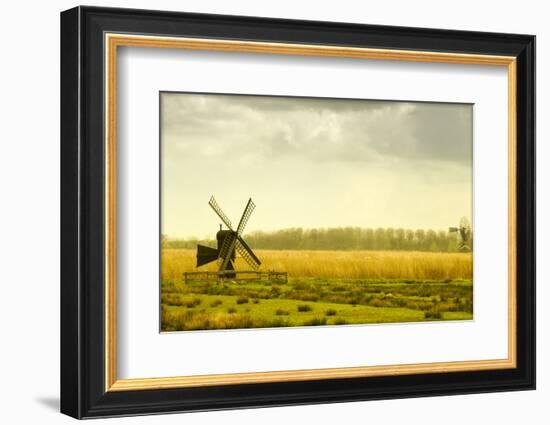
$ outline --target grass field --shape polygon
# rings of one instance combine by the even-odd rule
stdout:
[[[237,282],[198,281],[183,283],[182,272],[195,270],[195,252],[191,250],[164,249],[162,254],[161,331],[297,326],[408,322],[435,320],[467,320],[473,318],[472,256],[468,253],[435,253],[392,251],[256,251],[263,262],[262,270],[288,271],[289,281],[285,284],[255,281]],[[203,269],[216,270],[214,263]],[[246,267],[237,261],[237,269]]]
[[[309,251],[301,250],[297,251],[257,250],[256,253],[262,261],[262,270],[274,270],[286,272],[292,277],[313,277],[361,279],[369,278],[384,279],[442,280],[449,279],[471,279],[472,273],[472,253],[440,253],[408,251]],[[186,271],[195,271],[195,251],[186,249],[162,249],[162,280],[181,280],[181,274]],[[249,269],[238,257],[235,269]],[[214,271],[218,268],[216,263],[212,263],[200,269]]]

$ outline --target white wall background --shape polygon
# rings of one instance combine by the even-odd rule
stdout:
[[[0,50],[0,133],[2,148],[0,159],[0,183],[2,204],[0,210],[0,326],[2,338],[0,345],[0,421],[7,424],[30,423],[68,423],[72,420],[58,413],[59,365],[59,12],[78,4],[69,1],[57,0],[48,2],[10,2],[3,5],[0,21],[2,46]],[[550,268],[544,259],[549,255],[550,221],[542,218],[550,216],[550,199],[544,183],[550,178],[550,168],[543,165],[550,156],[550,146],[543,142],[549,138],[550,127],[544,118],[550,114],[548,99],[550,67],[550,30],[544,1],[465,1],[457,3],[422,0],[413,1],[361,2],[350,0],[334,2],[283,0],[264,2],[249,0],[213,0],[97,1],[96,5],[337,21],[487,31],[529,33],[537,35],[538,113],[538,222],[538,391],[307,406],[116,419],[109,422],[133,424],[150,423],[228,424],[289,424],[313,421],[319,424],[334,424],[342,421],[423,424],[457,424],[489,422],[503,424],[513,424],[521,422],[546,423],[550,415],[544,402],[550,398],[550,348],[549,315],[545,302],[550,293],[545,283],[550,277]]]

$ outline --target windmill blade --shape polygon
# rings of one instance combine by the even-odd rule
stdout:
[[[255,270],[261,265],[261,261],[259,259],[245,241],[239,236],[237,237],[236,250],[241,256],[248,264],[251,267]]]
[[[239,237],[242,233],[252,213],[256,206],[255,205],[251,198],[249,198],[248,202],[244,210],[243,214],[241,218],[238,226],[237,231]]]
[[[223,259],[224,259],[229,256],[231,256],[231,250],[230,250],[232,243],[234,246],[234,240],[236,239],[236,235],[235,232],[231,232],[231,233],[224,237],[223,241],[218,253],[218,258]]]
[[[459,226],[462,228],[470,229],[471,227],[469,221],[466,217],[462,217],[460,220],[460,222]]]
[[[236,232],[232,232],[230,235],[226,236],[224,240],[221,248],[219,253],[219,257],[221,260],[219,271],[226,271],[229,262],[232,256],[231,254],[235,248],[236,243],[237,239],[237,235]]]
[[[197,263],[196,268],[209,263],[218,259],[218,253],[217,249],[216,249],[198,244],[197,247],[197,256],[196,254]]]
[[[212,195],[209,202],[209,204],[214,211],[224,223],[228,228],[228,229],[233,230],[232,227],[231,221],[229,219],[221,209],[215,199]]]

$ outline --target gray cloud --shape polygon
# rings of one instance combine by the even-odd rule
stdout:
[[[296,98],[286,97],[163,93],[162,98],[162,123],[164,133],[179,154],[209,158],[224,157],[238,153],[241,160],[253,160],[259,157],[274,159],[290,156],[302,156],[315,161],[339,161],[356,162],[379,160],[383,157],[392,157],[412,160],[453,162],[459,164],[470,165],[472,156],[472,110],[471,105],[330,99]]]

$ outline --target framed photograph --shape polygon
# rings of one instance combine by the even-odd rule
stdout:
[[[107,8],[79,7],[61,13],[61,191],[62,195],[61,358],[61,412],[80,418],[535,389],[535,36]]]

